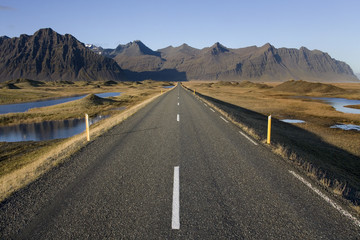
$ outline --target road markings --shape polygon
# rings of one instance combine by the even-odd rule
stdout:
[[[342,214],[351,220],[359,227],[360,227],[360,221],[356,218],[352,216],[349,212],[345,210],[340,206],[333,201],[324,194],[314,187],[307,181],[299,175],[294,172],[290,170],[289,171],[290,173],[316,193],[321,197],[333,207],[337,210]]]
[[[219,117],[226,122],[227,123],[229,122],[224,118],[221,116]]]
[[[173,193],[172,212],[172,229],[180,229],[180,211],[179,192],[179,187],[180,189],[179,182],[179,166],[175,166],[177,167],[174,167],[174,172],[173,189]]]
[[[180,117],[178,113],[177,115],[177,121],[179,122],[180,121]]]
[[[204,104],[207,108],[207,104],[205,103]]]
[[[179,102],[177,104],[179,107]]]
[[[255,145],[259,145],[258,144],[245,134],[243,132],[239,131],[240,134],[242,135]]]
[[[215,112],[215,110],[211,108],[209,109],[213,112]]]

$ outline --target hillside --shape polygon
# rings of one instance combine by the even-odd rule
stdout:
[[[347,91],[343,89],[330,84],[318,83],[309,82],[300,80],[298,81],[290,80],[292,81],[287,81],[273,88],[272,90],[276,91],[285,92],[290,92],[300,94],[315,93],[313,92],[324,93],[343,93]]]
[[[349,65],[343,62],[331,58],[329,54],[316,50],[311,51],[303,46],[299,49],[280,48],[278,49],[268,43],[260,47],[252,46],[244,48],[232,49],[226,47],[219,43],[215,43],[213,46],[201,49],[192,48],[186,44],[176,47],[171,46],[155,51],[151,50],[138,40],[125,45],[120,45],[115,49],[103,49],[97,53],[113,58],[125,71],[139,73],[132,77],[162,78],[162,72],[166,73],[168,78],[172,76],[169,72],[176,78],[180,75],[185,76],[185,80],[227,80],[276,81],[286,81],[290,79],[301,79],[309,81],[331,82],[356,81],[357,79]]]
[[[61,35],[49,28],[45,29],[41,29],[31,36],[27,35],[23,35],[14,38],[0,37],[0,82],[14,79],[23,78],[38,80],[84,80],[88,81],[95,80],[119,80],[124,79],[124,74],[122,70],[115,61],[95,53],[85,47],[86,46],[70,34]]]

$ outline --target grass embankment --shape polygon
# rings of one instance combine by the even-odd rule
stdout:
[[[267,127],[267,115],[273,115],[272,134],[272,150],[286,159],[291,161],[313,178],[317,180],[329,190],[350,200],[356,204],[360,204],[360,133],[356,131],[348,131],[328,128],[334,124],[339,123],[360,125],[360,114],[347,114],[339,112],[329,105],[320,101],[307,98],[299,98],[299,96],[330,97],[343,97],[348,96],[354,99],[360,99],[360,84],[340,84],[335,86],[326,84],[310,83],[302,81],[291,81],[286,83],[278,84],[239,83],[219,82],[214,83],[204,82],[195,82],[183,83],[187,88],[194,89],[202,97],[211,103],[251,135],[255,138],[265,143]],[[306,121],[306,124],[290,124],[279,121],[278,119],[297,119]]]
[[[162,88],[170,83],[147,81],[143,82],[113,83],[111,87],[106,86],[102,87],[96,92],[123,92],[120,96],[109,99],[105,99],[90,95],[82,99],[75,101],[43,108],[33,109],[26,113],[8,114],[0,115],[0,125],[19,122],[33,122],[46,120],[67,119],[77,117],[84,117],[85,112],[91,115],[106,114],[111,116],[108,118],[90,126],[92,140],[133,114],[153,99],[158,96],[161,91],[168,91]],[[29,183],[54,166],[87,144],[85,134],[83,133],[70,138],[38,142],[22,142],[12,143],[0,142],[0,201],[4,199],[13,192]],[[62,92],[62,91],[77,92],[72,89],[74,84],[67,84],[64,86],[59,86],[57,91]],[[76,83],[82,89],[82,93],[86,93],[83,87],[84,83]],[[20,88],[12,89],[13,95],[17,95]],[[93,85],[91,84],[86,87],[92,92]],[[125,107],[118,111],[119,107]],[[9,119],[15,119],[10,122]],[[22,120],[14,120],[18,118]]]
[[[357,109],[360,109],[360,105],[346,105],[345,107]]]

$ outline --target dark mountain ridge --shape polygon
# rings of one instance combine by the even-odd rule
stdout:
[[[187,79],[220,80],[240,80],[263,81],[286,81],[290,79],[326,82],[359,81],[348,64],[332,58],[328,54],[318,50],[310,50],[304,47],[299,49],[289,48],[276,48],[272,45],[268,43],[260,47],[254,46],[236,49],[228,48],[217,42],[213,46],[201,49],[192,48],[186,44],[176,47],[171,46],[155,51],[143,46],[141,47],[147,51],[133,50],[135,41],[125,45],[120,45],[121,51],[111,50],[112,54],[107,56],[112,57],[124,70],[131,71],[152,73],[167,70],[175,70],[175,72],[185,73]]]
[[[85,45],[69,34],[61,35],[49,28],[45,29],[41,29],[31,36],[23,34],[19,37],[9,38],[0,37],[0,81],[5,81],[20,78],[26,78],[38,80],[51,80],[55,81],[62,80],[84,80],[88,81],[97,80],[117,80],[124,79],[124,74],[122,70],[115,61],[95,53],[85,47]]]

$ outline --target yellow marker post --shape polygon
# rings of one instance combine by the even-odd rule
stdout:
[[[88,114],[85,114],[85,121],[86,127],[87,141],[90,141],[89,126],[89,121]]]
[[[272,115],[268,116],[268,125],[267,140],[267,144],[270,144],[271,140],[271,116]]]
[[[196,94],[196,90],[194,88],[194,96]]]
[[[163,94],[163,90],[161,88],[161,94]]]

